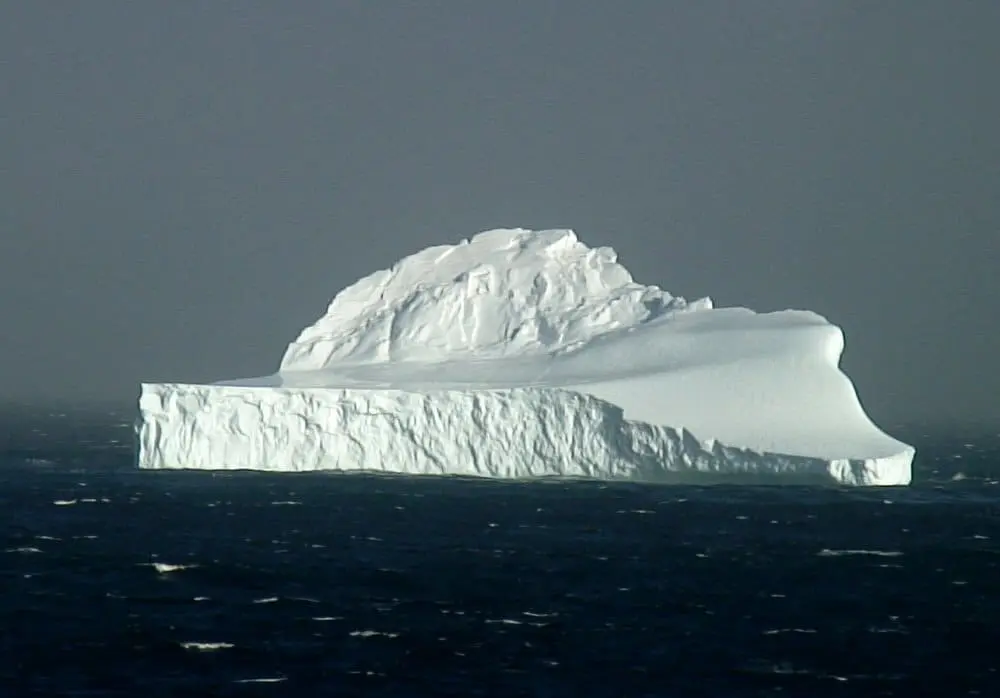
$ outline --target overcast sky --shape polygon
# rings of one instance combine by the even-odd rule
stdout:
[[[1000,279],[1000,54],[1000,2],[794,0],[452,1],[143,2],[7,0],[0,9],[0,387],[7,398],[135,399],[139,381],[202,381],[272,372],[289,340],[318,316],[338,289],[427,245],[452,242],[490,227],[573,227],[587,243],[614,246],[636,279],[687,297],[710,295],[718,305],[814,309],[846,329],[844,365],[874,419],[1000,420]]]

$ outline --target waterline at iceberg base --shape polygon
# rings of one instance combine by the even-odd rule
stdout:
[[[744,308],[714,308],[708,298],[691,302],[633,281],[610,248],[589,248],[567,230],[535,231],[492,230],[456,245],[428,248],[362,280],[338,294],[325,314],[291,343],[276,374],[207,385],[151,383],[141,385],[137,426],[137,461],[140,468],[246,469],[276,471],[342,470],[516,478],[560,477],[659,482],[754,482],[778,484],[908,485],[914,449],[884,434],[865,415],[850,380],[838,368],[844,340],[841,330],[813,312],[795,311],[759,314]]]

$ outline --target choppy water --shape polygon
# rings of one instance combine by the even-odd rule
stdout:
[[[5,415],[0,425],[1,589],[0,695],[7,696],[684,696],[1000,696],[1000,436],[896,432],[920,448],[914,487],[868,490],[611,485],[596,483],[509,483],[439,478],[138,472],[131,470],[130,416],[101,413],[48,414],[24,411]]]

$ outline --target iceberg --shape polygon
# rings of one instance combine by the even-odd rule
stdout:
[[[341,470],[518,478],[558,477],[674,483],[742,482],[784,484],[907,485],[915,449],[885,434],[866,416],[851,380],[838,368],[845,341],[842,330],[814,312],[796,310],[762,313],[739,307],[716,308],[709,297],[691,301],[634,281],[611,247],[588,247],[570,230],[496,229],[454,244],[426,248],[362,279],[337,294],[323,315],[288,346],[275,374],[208,384],[143,383],[139,393],[135,456],[139,468],[238,469],[277,471]]]

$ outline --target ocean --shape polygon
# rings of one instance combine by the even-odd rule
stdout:
[[[897,427],[889,431],[918,447],[913,487],[853,489],[793,487],[663,486],[577,482],[514,483],[452,478],[341,474],[285,474],[134,471],[130,414],[112,411],[20,408],[0,416],[0,503],[3,525],[0,696],[530,696],[534,697],[751,696],[1000,696],[1000,434]]]

